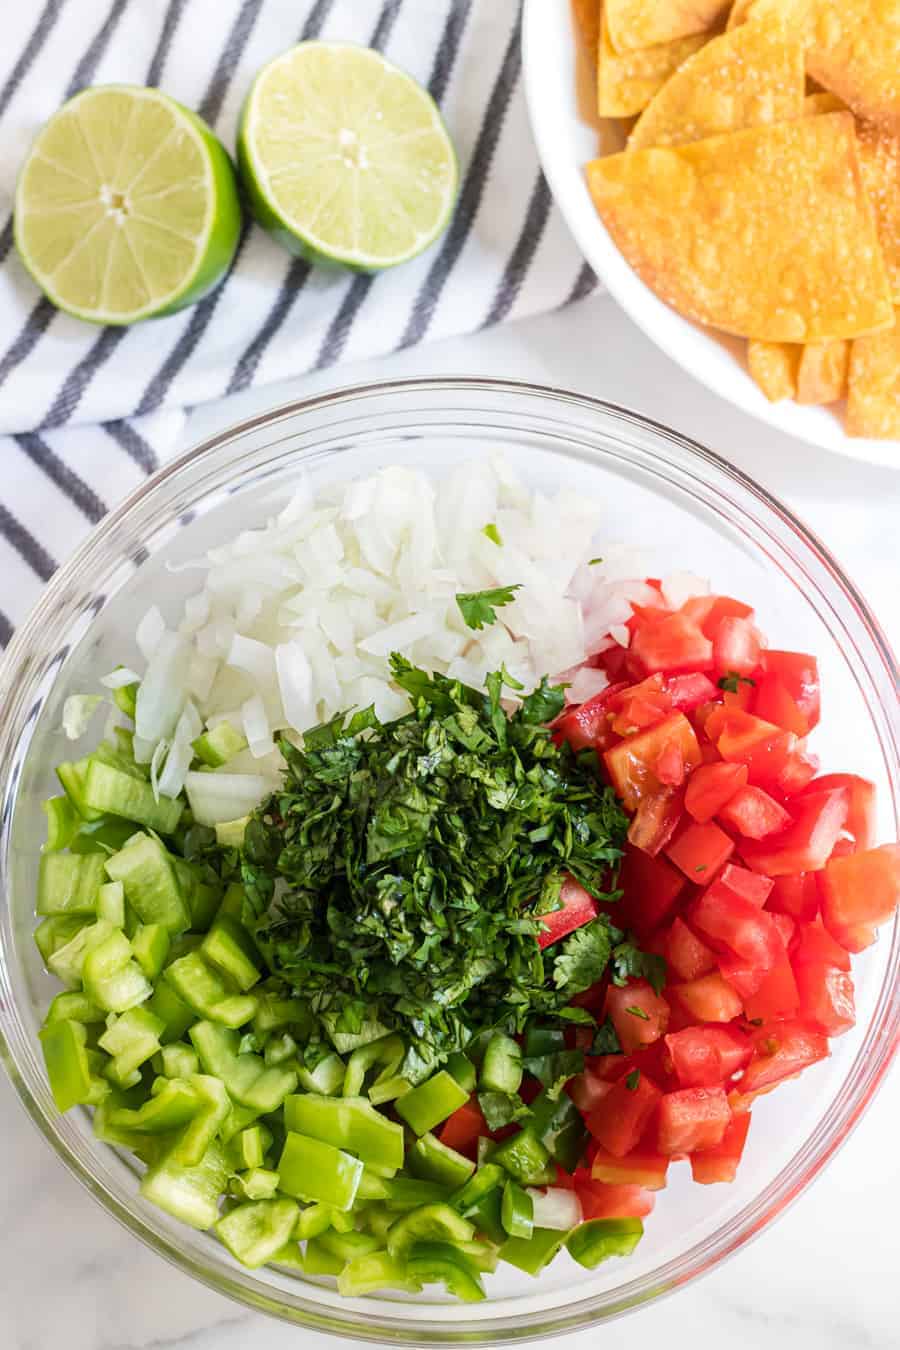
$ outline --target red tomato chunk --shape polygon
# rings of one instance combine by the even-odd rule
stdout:
[[[821,880],[822,916],[827,930],[849,952],[859,952],[875,940],[877,927],[889,921],[900,901],[900,845],[888,844],[875,849],[832,859],[825,867]]]
[[[560,908],[541,916],[539,920],[544,930],[537,936],[538,946],[543,949],[597,917],[599,911],[597,903],[587,890],[571,877],[567,876],[563,881],[560,892]]]
[[[623,1050],[627,1054],[655,1041],[664,1034],[669,1020],[669,1006],[665,999],[657,994],[645,979],[632,979],[623,987],[612,986],[608,989],[606,1008],[614,1026]]]
[[[667,855],[693,883],[710,880],[733,852],[734,843],[718,826],[711,822],[703,825],[692,823],[683,830],[666,850]]]
[[[713,645],[700,628],[682,613],[672,613],[641,624],[633,636],[630,652],[648,674],[657,672],[704,671],[713,668]]]
[[[618,1158],[624,1158],[639,1142],[655,1111],[662,1094],[645,1073],[635,1070],[614,1084],[612,1089],[588,1116],[586,1122],[589,1131],[604,1150]]]
[[[648,1142],[642,1141],[624,1157],[618,1158],[598,1146],[592,1162],[592,1177],[602,1182],[613,1184],[631,1183],[653,1191],[665,1187],[670,1159],[656,1151]]]
[[[718,812],[718,818],[727,827],[750,839],[760,840],[783,831],[791,825],[792,819],[787,811],[761,788],[749,785],[740,789]]]
[[[720,973],[713,973],[691,981],[666,987],[670,997],[678,1002],[694,1020],[702,1022],[729,1022],[742,1013],[743,1009],[742,1001],[731,986],[726,982]]]
[[[722,809],[747,782],[748,774],[747,767],[742,764],[727,764],[723,762],[714,762],[701,765],[690,777],[685,796],[685,809],[700,824],[708,823]]]
[[[688,908],[687,917],[692,927],[717,950],[730,953],[743,962],[763,971],[771,969],[783,945],[772,916],[751,902],[740,897],[720,883],[716,883],[701,894]]]
[[[672,1059],[675,1072],[682,1087],[711,1087],[725,1082],[749,1062],[753,1049],[751,1039],[737,1028],[715,1025],[690,1027],[666,1036],[666,1044]]]
[[[659,1152],[671,1156],[688,1154],[714,1147],[721,1142],[732,1116],[725,1091],[722,1087],[695,1087],[664,1094],[659,1104],[658,1119]]]
[[[720,1142],[712,1148],[692,1153],[690,1157],[693,1181],[703,1184],[734,1181],[750,1127],[750,1112],[734,1113]]]
[[[713,952],[699,939],[679,916],[675,918],[665,940],[664,953],[671,974],[683,981],[690,981],[709,972],[715,968],[716,962]]]
[[[686,771],[702,763],[700,750],[694,730],[684,714],[675,712],[645,731],[629,737],[604,753],[604,761],[614,788],[628,810],[635,811],[643,797],[658,793],[662,785],[654,770],[661,753],[672,743],[679,746]]]

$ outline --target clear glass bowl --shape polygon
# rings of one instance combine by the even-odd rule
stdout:
[[[171,612],[196,585],[196,573],[170,569],[222,539],[265,518],[288,494],[301,467],[321,482],[359,475],[392,461],[423,465],[437,471],[467,457],[503,450],[528,482],[549,491],[562,481],[599,499],[599,538],[634,542],[649,551],[656,574],[686,569],[711,578],[714,588],[753,600],[772,643],[816,652],[822,665],[825,716],[813,742],[827,766],[864,772],[880,786],[880,837],[897,837],[899,809],[897,666],[872,614],[828,552],[784,507],[726,461],[682,436],[621,409],[556,390],[491,381],[449,379],[405,382],[337,392],[254,418],[209,440],[160,472],[107,518],[50,583],[33,614],[17,633],[0,672],[0,986],[0,1054],[25,1107],[56,1152],[96,1198],[132,1232],[187,1272],[247,1305],[318,1330],[390,1344],[457,1342],[490,1346],[572,1330],[618,1316],[695,1278],[754,1237],[809,1184],[846,1137],[875,1093],[900,1039],[900,936],[897,925],[855,963],[859,1017],[855,1030],[835,1041],[831,1058],[756,1106],[744,1164],[732,1186],[696,1187],[685,1164],[675,1166],[635,1256],[587,1272],[562,1257],[536,1282],[506,1266],[488,1280],[489,1298],[480,1305],[453,1304],[437,1294],[344,1300],[322,1283],[238,1267],[212,1236],[188,1230],[140,1199],[134,1162],[93,1139],[87,1112],[56,1113],[44,1077],[36,1031],[53,990],[32,942],[34,882],[45,823],[39,802],[53,790],[52,765],[68,753],[60,728],[62,702],[69,692],[90,690],[112,664],[136,660],[133,638],[136,619],[152,602]]]

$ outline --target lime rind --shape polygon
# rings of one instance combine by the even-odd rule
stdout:
[[[456,202],[460,174],[454,148],[435,101],[412,77],[377,52],[354,44],[307,42],[282,54],[259,72],[243,105],[238,136],[238,164],[254,217],[286,250],[311,262],[373,273],[406,262],[428,248],[447,226]],[[381,248],[360,246],[362,230],[385,241]],[[278,178],[293,181],[295,202],[289,202],[290,191],[279,190]],[[304,194],[311,200],[298,212],[296,198]],[[413,218],[416,211],[426,217],[418,225]]]
[[[18,177],[14,214],[14,239],[24,266],[54,305],[80,319],[99,324],[127,325],[146,318],[170,314],[200,299],[219,282],[231,264],[240,234],[241,212],[234,170],[226,151],[201,118],[157,89],[117,84],[91,87],[74,96],[41,128]],[[193,167],[190,175],[181,173],[186,159]],[[65,154],[52,152],[61,137]],[[129,192],[143,211],[133,210]]]

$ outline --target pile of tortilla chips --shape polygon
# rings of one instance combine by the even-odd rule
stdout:
[[[599,116],[629,119],[627,149],[587,165],[588,185],[606,228],[632,267],[655,292],[688,319],[748,339],[748,369],[768,399],[827,405],[846,399],[846,429],[850,435],[900,439],[900,0],[572,0],[584,42],[595,55]]]

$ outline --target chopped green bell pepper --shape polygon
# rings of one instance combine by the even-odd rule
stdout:
[[[534,1228],[532,1236],[527,1239],[510,1236],[500,1248],[499,1258],[513,1265],[534,1277],[552,1261],[568,1238],[565,1232],[552,1229]]]
[[[100,886],[97,892],[96,905],[96,910],[98,917],[104,918],[115,927],[125,929],[126,912],[124,888],[121,882],[109,882]],[[95,854],[87,857],[99,857]]]
[[[294,1237],[299,1240],[305,1240],[318,1237],[332,1227],[333,1217],[336,1212],[333,1207],[321,1202],[317,1202],[300,1209],[294,1229]]]
[[[337,1232],[334,1228],[329,1228],[318,1237],[321,1246],[343,1261],[347,1262],[378,1250],[381,1245],[379,1241],[371,1235],[356,1231],[344,1233]]]
[[[67,796],[58,796],[44,800],[42,805],[47,817],[47,838],[43,848],[45,852],[53,852],[67,848],[83,823],[82,819]]]
[[[168,1078],[187,1078],[200,1072],[199,1057],[194,1049],[183,1042],[176,1042],[163,1046],[154,1060],[154,1066],[161,1075]],[[145,1007],[149,1009],[149,1003]]]
[[[414,1243],[423,1240],[434,1240],[450,1242],[462,1242],[471,1241],[475,1235],[474,1225],[445,1203],[425,1205],[411,1211],[397,1220],[388,1233],[387,1246],[389,1253],[396,1257],[403,1256]]]
[[[529,1127],[547,1150],[551,1158],[571,1174],[581,1161],[589,1137],[580,1112],[566,1093],[561,1093],[557,1100],[553,1101],[545,1088],[531,1104],[532,1115],[528,1123]]]
[[[449,1055],[445,1066],[447,1070],[465,1092],[469,1094],[475,1091],[477,1080],[477,1072],[474,1064],[463,1052],[455,1052]]]
[[[417,1139],[408,1151],[407,1164],[414,1174],[424,1179],[432,1180],[455,1190],[464,1185],[475,1171],[475,1163],[460,1153],[444,1144],[433,1134],[429,1132]]]
[[[174,1160],[181,1165],[194,1166],[200,1161],[228,1115],[231,1107],[230,1099],[224,1086],[217,1078],[196,1073],[188,1080],[199,1100],[199,1109],[185,1127],[173,1151]]]
[[[160,1050],[160,1036],[164,1029],[164,1024],[144,1006],[129,1009],[111,1021],[105,1032],[100,1036],[98,1045],[113,1058],[110,1067],[112,1079],[123,1087],[136,1070]]]
[[[196,1015],[191,1007],[183,1001],[165,976],[157,982],[152,996],[145,1005],[165,1024],[165,1030],[161,1037],[163,1045],[178,1041],[196,1020]]]
[[[339,1210],[348,1211],[353,1207],[363,1169],[361,1161],[331,1144],[289,1130],[278,1166],[281,1190],[296,1198],[308,1201],[321,1201]]]
[[[482,1301],[486,1296],[476,1269],[458,1249],[446,1242],[424,1241],[415,1244],[408,1252],[406,1266],[408,1275],[420,1284],[443,1283],[449,1293],[466,1302]]]
[[[141,1194],[171,1215],[192,1227],[202,1230],[212,1227],[218,1218],[218,1200],[225,1188],[230,1170],[224,1150],[218,1142],[213,1140],[200,1164],[190,1167],[179,1165],[169,1153],[148,1169],[140,1184]]]
[[[272,1199],[277,1193],[279,1185],[279,1173],[273,1170],[258,1167],[242,1171],[233,1176],[229,1184],[230,1193],[243,1200],[256,1201]]]
[[[206,765],[213,768],[221,767],[247,747],[247,739],[227,721],[222,721],[214,728],[205,732],[192,742],[192,747],[196,756]]]
[[[201,1016],[212,1020],[232,1029],[242,1025],[251,1019],[256,1009],[256,1001],[250,995],[234,995],[220,974],[209,965],[199,950],[193,950],[175,960],[166,968],[166,978],[182,1000]]]
[[[98,919],[94,924],[85,924],[78,920],[78,926],[69,940],[62,945],[56,946],[47,959],[47,968],[63,982],[69,985],[79,985],[83,979],[85,959],[89,951],[103,943],[117,931],[107,920]],[[63,923],[76,921],[60,917]]]
[[[328,1098],[314,1094],[297,1094],[287,1098],[284,1104],[285,1129],[334,1144],[353,1153],[366,1164],[397,1169],[403,1165],[404,1157],[403,1128],[396,1122],[392,1122],[376,1110],[363,1098]]]
[[[66,1020],[44,1028],[39,1035],[53,1098],[58,1110],[63,1113],[76,1105],[88,1103],[92,1097],[93,1081],[86,1048],[87,1034],[85,1026],[76,1021]]]
[[[396,1213],[416,1209],[424,1205],[447,1203],[451,1194],[446,1187],[434,1181],[422,1180],[398,1176],[387,1181],[388,1193],[385,1203],[388,1209]]]
[[[109,1124],[115,1128],[136,1133],[167,1134],[189,1124],[201,1108],[201,1098],[190,1080],[162,1079],[163,1088],[136,1109],[121,1107],[109,1111]],[[172,1147],[170,1156],[174,1165],[193,1166],[197,1164],[182,1164],[177,1156],[177,1141]]]
[[[523,1074],[521,1048],[514,1039],[501,1033],[494,1033],[486,1046],[479,1077],[479,1085],[482,1090],[507,1094],[517,1093],[521,1085]]]
[[[223,972],[241,992],[245,993],[262,978],[261,959],[253,939],[241,923],[229,914],[220,913],[204,939],[200,949],[206,960]]]
[[[342,1092],[343,1097],[358,1097],[362,1095],[366,1074],[377,1065],[383,1068],[382,1078],[393,1077],[405,1054],[404,1042],[398,1035],[387,1035],[358,1048],[352,1052],[347,1063]]]
[[[49,960],[54,953],[67,945],[82,929],[92,926],[90,919],[84,916],[53,915],[46,918],[38,925],[33,934],[35,942],[40,952],[45,967],[49,968]],[[68,980],[69,983],[77,983],[81,976],[76,976],[75,980]]]
[[[503,1190],[501,1202],[501,1222],[507,1234],[512,1238],[531,1239],[534,1227],[534,1209],[532,1197],[514,1181],[510,1179],[506,1183]]]
[[[181,818],[183,806],[180,801],[162,796],[157,800],[150,783],[122,769],[103,762],[96,753],[89,758],[87,772],[83,782],[83,801],[90,811],[120,816],[161,834],[172,834]]]
[[[87,1024],[103,1022],[107,1014],[82,993],[77,991],[66,991],[55,996],[50,1005],[45,1020],[45,1026],[51,1026],[60,1021],[71,1020]]]
[[[398,1114],[407,1122],[417,1135],[423,1135],[442,1122],[468,1100],[468,1095],[447,1071],[441,1070],[428,1080],[404,1095],[398,1100],[396,1108]]]
[[[170,937],[167,928],[161,924],[138,924],[131,940],[135,958],[149,980],[156,981],[163,969],[170,950]]]
[[[369,1254],[358,1256],[348,1262],[338,1274],[337,1285],[339,1293],[346,1297],[361,1297],[382,1289],[394,1289],[406,1292],[419,1292],[421,1285],[409,1277],[405,1262],[397,1260],[384,1251],[375,1251]]]
[[[102,1007],[111,1012],[124,1012],[147,1000],[153,993],[152,987],[133,957],[131,945],[122,931],[114,930],[110,936],[86,952],[83,964],[83,980],[85,992]]]
[[[313,1276],[339,1276],[344,1267],[344,1262],[322,1246],[320,1238],[312,1238],[307,1242],[304,1257],[304,1273]]]
[[[635,1249],[643,1235],[643,1224],[639,1218],[592,1219],[580,1225],[571,1232],[566,1241],[568,1252],[578,1263],[592,1270],[602,1262],[614,1256],[627,1256]]]
[[[260,1113],[274,1112],[297,1086],[297,1075],[294,1069],[285,1067],[267,1068],[259,1054],[239,1054],[240,1037],[237,1032],[210,1021],[200,1021],[191,1027],[189,1034],[206,1073],[221,1080],[230,1097],[235,1101]],[[290,1128],[286,1117],[286,1127]]]
[[[239,1131],[229,1142],[229,1154],[238,1170],[250,1170],[264,1167],[266,1153],[273,1143],[271,1131],[263,1124],[256,1124]]]
[[[105,861],[107,876],[123,883],[126,901],[143,924],[162,923],[173,937],[191,928],[191,914],[182,894],[172,858],[157,838],[151,835],[138,833],[131,838],[127,845]],[[147,789],[152,794],[149,783]]]
[[[44,852],[40,859],[35,911],[42,916],[59,914],[92,916],[96,914],[97,894],[104,880],[104,858],[99,854],[80,855],[58,852]]]
[[[529,1125],[496,1145],[491,1154],[491,1160],[500,1165],[516,1180],[525,1185],[544,1185],[555,1180],[556,1172],[548,1151]]]

